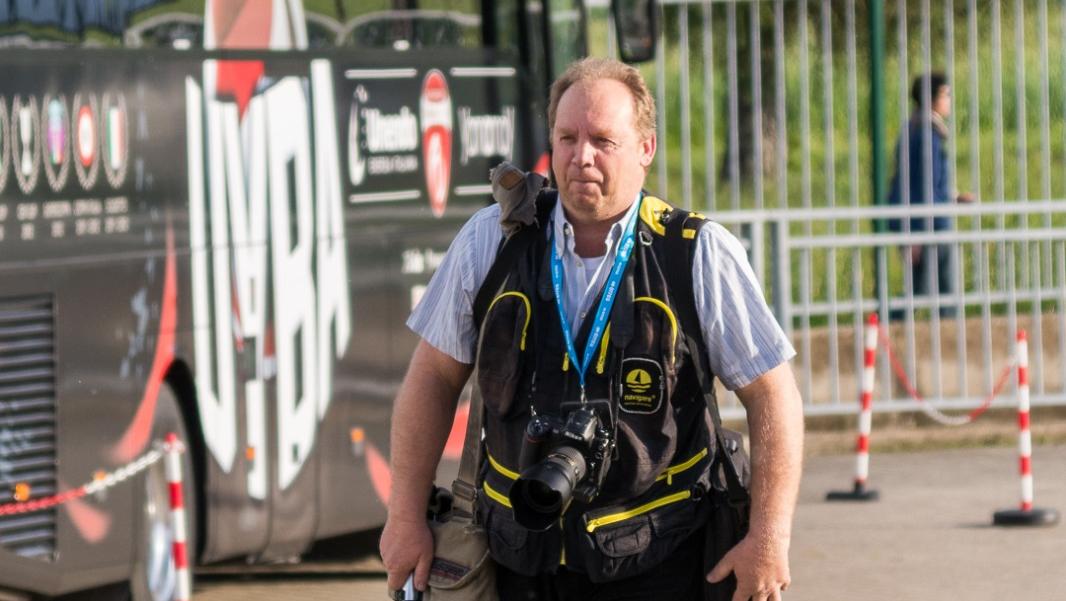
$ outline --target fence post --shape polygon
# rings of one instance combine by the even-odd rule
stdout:
[[[773,309],[779,323],[786,334],[791,337],[792,331],[791,300],[791,269],[789,239],[789,222],[785,219],[774,219],[772,223],[770,246],[770,255],[774,257],[774,266],[771,285],[773,296]]]

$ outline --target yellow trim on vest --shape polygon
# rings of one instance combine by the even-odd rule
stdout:
[[[566,565],[566,551],[565,546],[564,525],[564,520],[561,515],[559,521],[561,544],[561,551],[559,565]]]
[[[587,532],[591,533],[598,528],[616,523],[644,514],[660,507],[687,499],[691,497],[691,491],[684,490],[649,502],[645,504],[630,510],[607,515],[588,521],[586,525]]]
[[[569,357],[568,352],[564,352],[564,357],[562,367],[562,371],[564,371],[565,372],[569,370]]]
[[[491,302],[486,314],[491,311],[496,302],[507,296],[515,296],[521,299],[525,305],[526,311],[525,322],[523,327],[520,345],[520,350],[525,350],[527,329],[531,318],[531,304],[527,296],[518,291],[510,291],[499,295]]]
[[[603,374],[605,369],[605,363],[610,337],[610,323],[608,323],[605,329],[604,335],[601,339],[600,352],[596,367],[597,374]]]
[[[671,350],[677,345],[676,344],[678,333],[678,325],[677,320],[673,312],[667,304],[660,300],[652,297],[648,297],[647,296],[634,298],[634,302],[649,302],[659,307],[667,314],[672,326],[672,342]]]
[[[696,229],[686,228],[682,230],[682,234],[683,238],[688,239],[694,239],[696,235],[697,231]]]
[[[665,236],[665,227],[660,220],[662,213],[672,210],[671,206],[663,200],[653,196],[644,196],[640,209],[640,217],[655,233],[661,236]]]
[[[667,468],[661,475],[656,478],[657,482],[666,479],[668,485],[672,484],[672,480],[673,476],[689,469],[695,465],[708,454],[708,449],[704,448],[698,453],[689,459],[679,464]]]
[[[490,498],[500,504],[508,508],[513,508],[508,498],[494,489],[486,482],[483,485],[483,489]]]
[[[518,480],[519,474],[505,467],[493,458],[491,454],[487,453],[488,458],[491,466],[500,474],[512,480]]]

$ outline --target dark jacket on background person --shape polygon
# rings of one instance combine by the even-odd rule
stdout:
[[[888,201],[889,205],[914,205],[931,203],[927,194],[932,191],[932,203],[952,203],[954,199],[949,187],[950,177],[946,145],[949,132],[942,118],[932,111],[928,128],[920,112],[916,111],[904,126],[896,143],[896,169],[891,181]],[[953,219],[947,215],[933,217],[911,217],[910,222],[910,232],[928,231],[928,223],[931,219],[934,232],[953,229]],[[895,232],[903,231],[902,219],[887,219],[888,230]],[[901,169],[905,159],[908,169],[907,189],[909,196],[904,197]],[[926,140],[930,146],[930,169],[924,166]],[[931,186],[927,185],[926,178],[927,172],[931,174]]]

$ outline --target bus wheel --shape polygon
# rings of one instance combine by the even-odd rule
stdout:
[[[173,555],[174,533],[170,518],[169,491],[163,460],[149,467],[142,481],[139,517],[135,533],[135,555],[129,590],[133,601],[170,601],[178,598],[178,577]],[[187,431],[179,408],[170,390],[164,385],[160,390],[153,424],[151,441],[161,441],[170,432],[176,433],[179,439],[188,444]],[[190,452],[186,451],[182,456],[185,527],[190,565],[195,551],[196,521],[195,481]]]

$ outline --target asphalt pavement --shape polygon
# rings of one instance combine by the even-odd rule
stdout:
[[[793,585],[783,598],[789,601],[933,601],[946,600],[985,601],[1066,601],[1066,526],[1008,529],[992,526],[992,515],[996,510],[1016,508],[1020,494],[1017,451],[1009,447],[874,455],[871,459],[870,487],[880,493],[879,501],[866,503],[826,502],[826,492],[851,488],[854,456],[826,456],[807,459],[796,517],[791,554]],[[308,562],[287,576],[280,569],[266,576],[235,577],[215,576],[199,580],[195,601],[222,601],[288,599],[314,600],[379,601],[386,599],[381,568],[364,543],[362,552],[324,562]],[[1066,446],[1043,446],[1033,451],[1036,506],[1066,512]]]

